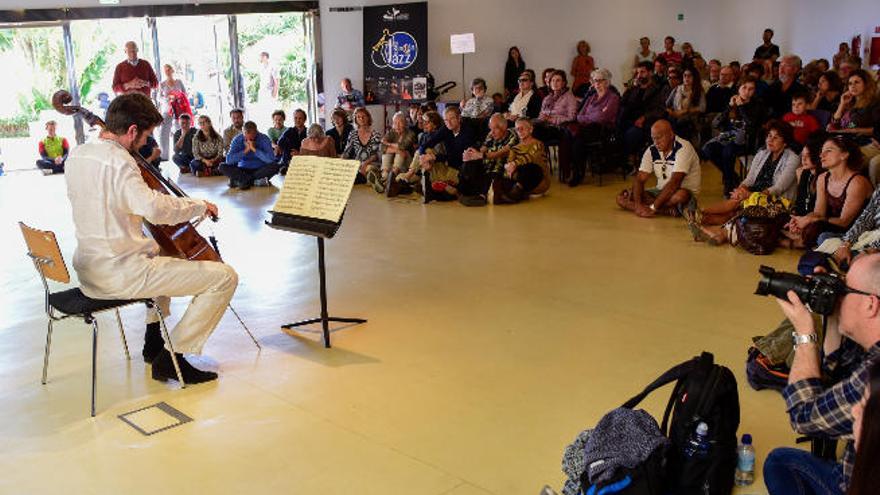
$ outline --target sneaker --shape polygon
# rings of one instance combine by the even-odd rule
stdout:
[[[240,184],[236,181],[232,179],[230,179],[228,185],[229,188],[236,188],[240,187]]]
[[[252,181],[245,181],[239,184],[239,189],[242,190],[247,190],[251,188],[254,184],[254,182]]]
[[[469,207],[477,207],[484,206],[488,203],[484,195],[466,196],[462,195],[459,199],[459,202],[463,205]]]
[[[49,169],[41,169],[41,171],[42,175],[46,176],[53,175],[53,170]]]
[[[254,186],[259,187],[266,187],[270,186],[270,183],[269,178],[259,178],[261,179],[257,179],[254,183]]]
[[[385,193],[385,185],[380,173],[377,171],[372,169],[367,172],[366,176],[366,180],[369,185],[371,185],[375,192],[381,194]]]
[[[194,367],[179,353],[175,353],[176,358],[184,381],[187,385],[202,383],[218,379],[217,373],[208,371],[199,370]],[[172,359],[170,351],[164,350],[153,361],[151,374],[153,379],[158,381],[165,382],[169,380],[177,380],[178,378]]]

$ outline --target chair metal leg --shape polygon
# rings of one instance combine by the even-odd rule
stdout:
[[[262,347],[246,325],[233,307],[229,304],[228,306],[231,311],[238,320],[245,331],[259,350]]]
[[[48,325],[46,342],[44,354],[44,362],[42,378],[42,383],[44,386],[47,382],[47,374],[49,357],[51,345],[51,340],[53,328],[53,321],[50,317],[48,320]]]
[[[91,415],[93,418],[96,414],[96,358],[97,350],[98,328],[97,320],[93,317],[90,317],[93,331],[92,346],[92,371],[91,394]]]
[[[118,307],[115,311],[117,321],[121,337],[124,347],[125,353],[127,360],[131,360],[131,358],[124,329]]]
[[[183,379],[173,346],[161,309],[159,308],[158,304],[154,304],[153,308],[156,312],[158,316],[165,341],[169,345],[172,360],[178,380],[181,385],[181,388],[185,388],[186,384]]]

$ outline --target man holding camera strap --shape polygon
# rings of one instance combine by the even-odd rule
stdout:
[[[868,381],[868,369],[875,362],[880,362],[880,253],[858,256],[847,274],[845,293],[837,295],[837,309],[828,317],[825,341],[819,343],[813,317],[794,291],[788,291],[788,301],[777,299],[781,308],[794,327],[793,342],[795,353],[787,387],[782,391],[792,426],[799,434],[845,440],[846,446],[842,459],[838,462],[827,461],[802,450],[789,448],[777,448],[770,453],[764,465],[764,478],[770,494],[797,493],[797,487],[808,487],[816,493],[844,494],[848,486],[855,458],[852,407],[863,399]],[[838,380],[831,386],[824,385],[820,378],[823,370]]]

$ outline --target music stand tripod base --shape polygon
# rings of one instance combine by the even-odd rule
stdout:
[[[290,330],[300,327],[317,323],[321,323],[322,327],[323,340],[325,348],[331,348],[330,337],[330,333],[338,330],[330,330],[329,325],[330,322],[358,324],[366,323],[367,319],[357,318],[339,317],[329,316],[327,306],[326,276],[324,246],[324,238],[317,235],[318,249],[318,264],[320,285],[319,283],[321,310],[321,315],[317,317],[290,323],[280,326],[286,330]]]

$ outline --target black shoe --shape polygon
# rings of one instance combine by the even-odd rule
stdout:
[[[459,201],[462,205],[470,207],[477,207],[486,206],[487,202],[486,198],[482,195],[471,196],[467,196],[461,195]]]
[[[396,180],[397,176],[393,171],[390,171],[386,177],[385,190],[386,197],[394,197],[400,194],[401,186],[401,181]]]
[[[142,351],[142,355],[145,363],[152,363],[158,355],[164,348],[165,343],[160,330],[160,323],[158,322],[147,324],[146,329],[144,343],[144,347]]]
[[[242,190],[246,190],[250,189],[253,185],[253,181],[244,181],[239,185],[239,189]]]
[[[202,383],[214,380],[218,378],[217,373],[199,370],[186,361],[182,354],[177,353],[175,354],[185,384],[195,384]],[[152,379],[163,382],[178,379],[171,356],[170,352],[164,349],[153,362],[152,369]]]
[[[228,185],[229,188],[236,188],[240,187],[240,185],[238,181],[231,179],[230,178]]]

